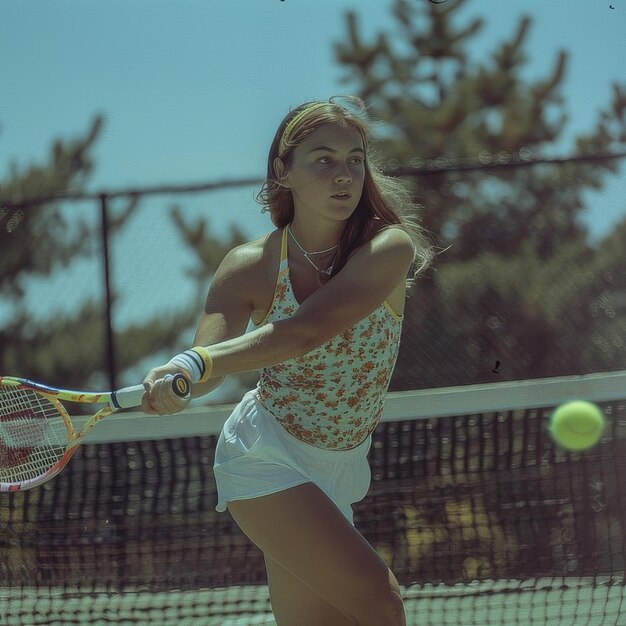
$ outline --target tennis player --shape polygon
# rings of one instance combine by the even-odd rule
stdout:
[[[165,415],[182,410],[187,402],[172,393],[166,376],[182,371],[194,382],[194,397],[216,388],[227,374],[261,369],[258,387],[246,393],[224,426],[217,445],[214,467],[218,490],[218,512],[228,509],[240,528],[264,553],[273,610],[278,626],[401,626],[406,622],[399,584],[382,558],[354,527],[351,505],[365,498],[371,478],[367,456],[398,354],[407,284],[432,260],[432,248],[422,229],[407,216],[415,210],[410,195],[399,180],[383,176],[374,163],[369,144],[371,132],[362,101],[349,97],[343,106],[334,99],[300,105],[283,118],[270,148],[267,179],[259,195],[276,228],[266,236],[229,251],[214,276],[195,338],[195,347],[150,371],[145,380],[144,410]],[[257,328],[244,335],[250,319]]]

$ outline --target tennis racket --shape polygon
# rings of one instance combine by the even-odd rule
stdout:
[[[0,491],[17,491],[33,488],[51,479],[65,467],[75,453],[86,434],[102,419],[121,409],[140,406],[145,389],[141,384],[111,392],[95,393],[58,389],[25,379],[0,376]],[[95,413],[77,433],[61,400],[78,403],[101,404],[106,405]],[[190,383],[182,374],[176,374],[171,381],[173,390],[179,397],[187,397],[190,392]]]

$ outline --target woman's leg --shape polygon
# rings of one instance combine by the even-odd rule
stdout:
[[[342,613],[335,607],[322,598],[295,576],[275,561],[266,556],[265,557],[271,603],[277,626],[354,626],[356,622]]]
[[[352,622],[360,626],[405,626],[404,608],[398,583],[384,561],[353,526],[349,523],[330,499],[314,483],[306,483],[277,493],[253,499],[229,502],[228,507],[234,519],[245,534],[264,552],[266,559],[277,563]],[[297,625],[302,624],[303,615]],[[293,626],[287,622],[284,626]]]

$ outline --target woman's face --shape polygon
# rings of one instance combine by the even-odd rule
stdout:
[[[334,124],[327,124],[312,132],[303,143],[295,148],[292,157],[292,167],[284,182],[292,191],[295,214],[306,214],[309,218],[314,216],[325,221],[345,221],[352,215],[361,198],[365,175],[365,155],[362,137],[358,130],[350,126],[342,128]],[[332,197],[342,191],[346,191],[351,195],[345,199]]]

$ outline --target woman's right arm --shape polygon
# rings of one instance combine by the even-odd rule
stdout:
[[[232,249],[223,259],[213,277],[192,345],[209,346],[243,335],[247,329],[254,306],[254,289],[262,282],[262,253],[257,243],[252,242]],[[210,379],[203,383],[193,384],[191,396],[195,398],[205,395],[220,386],[224,380],[223,377]],[[144,397],[144,410],[149,413],[170,413],[180,411],[183,405],[174,407],[165,397],[162,405],[158,401],[152,405],[148,405]],[[151,373],[156,373],[160,376],[177,370],[177,368],[166,365],[152,369]]]
[[[195,346],[209,346],[245,334],[254,306],[253,287],[259,284],[261,254],[250,244],[245,244],[230,251],[225,257],[216,272],[211,282],[203,312],[199,320],[193,344]],[[192,397],[200,397],[215,389],[223,382],[224,378],[217,378],[193,385]]]

